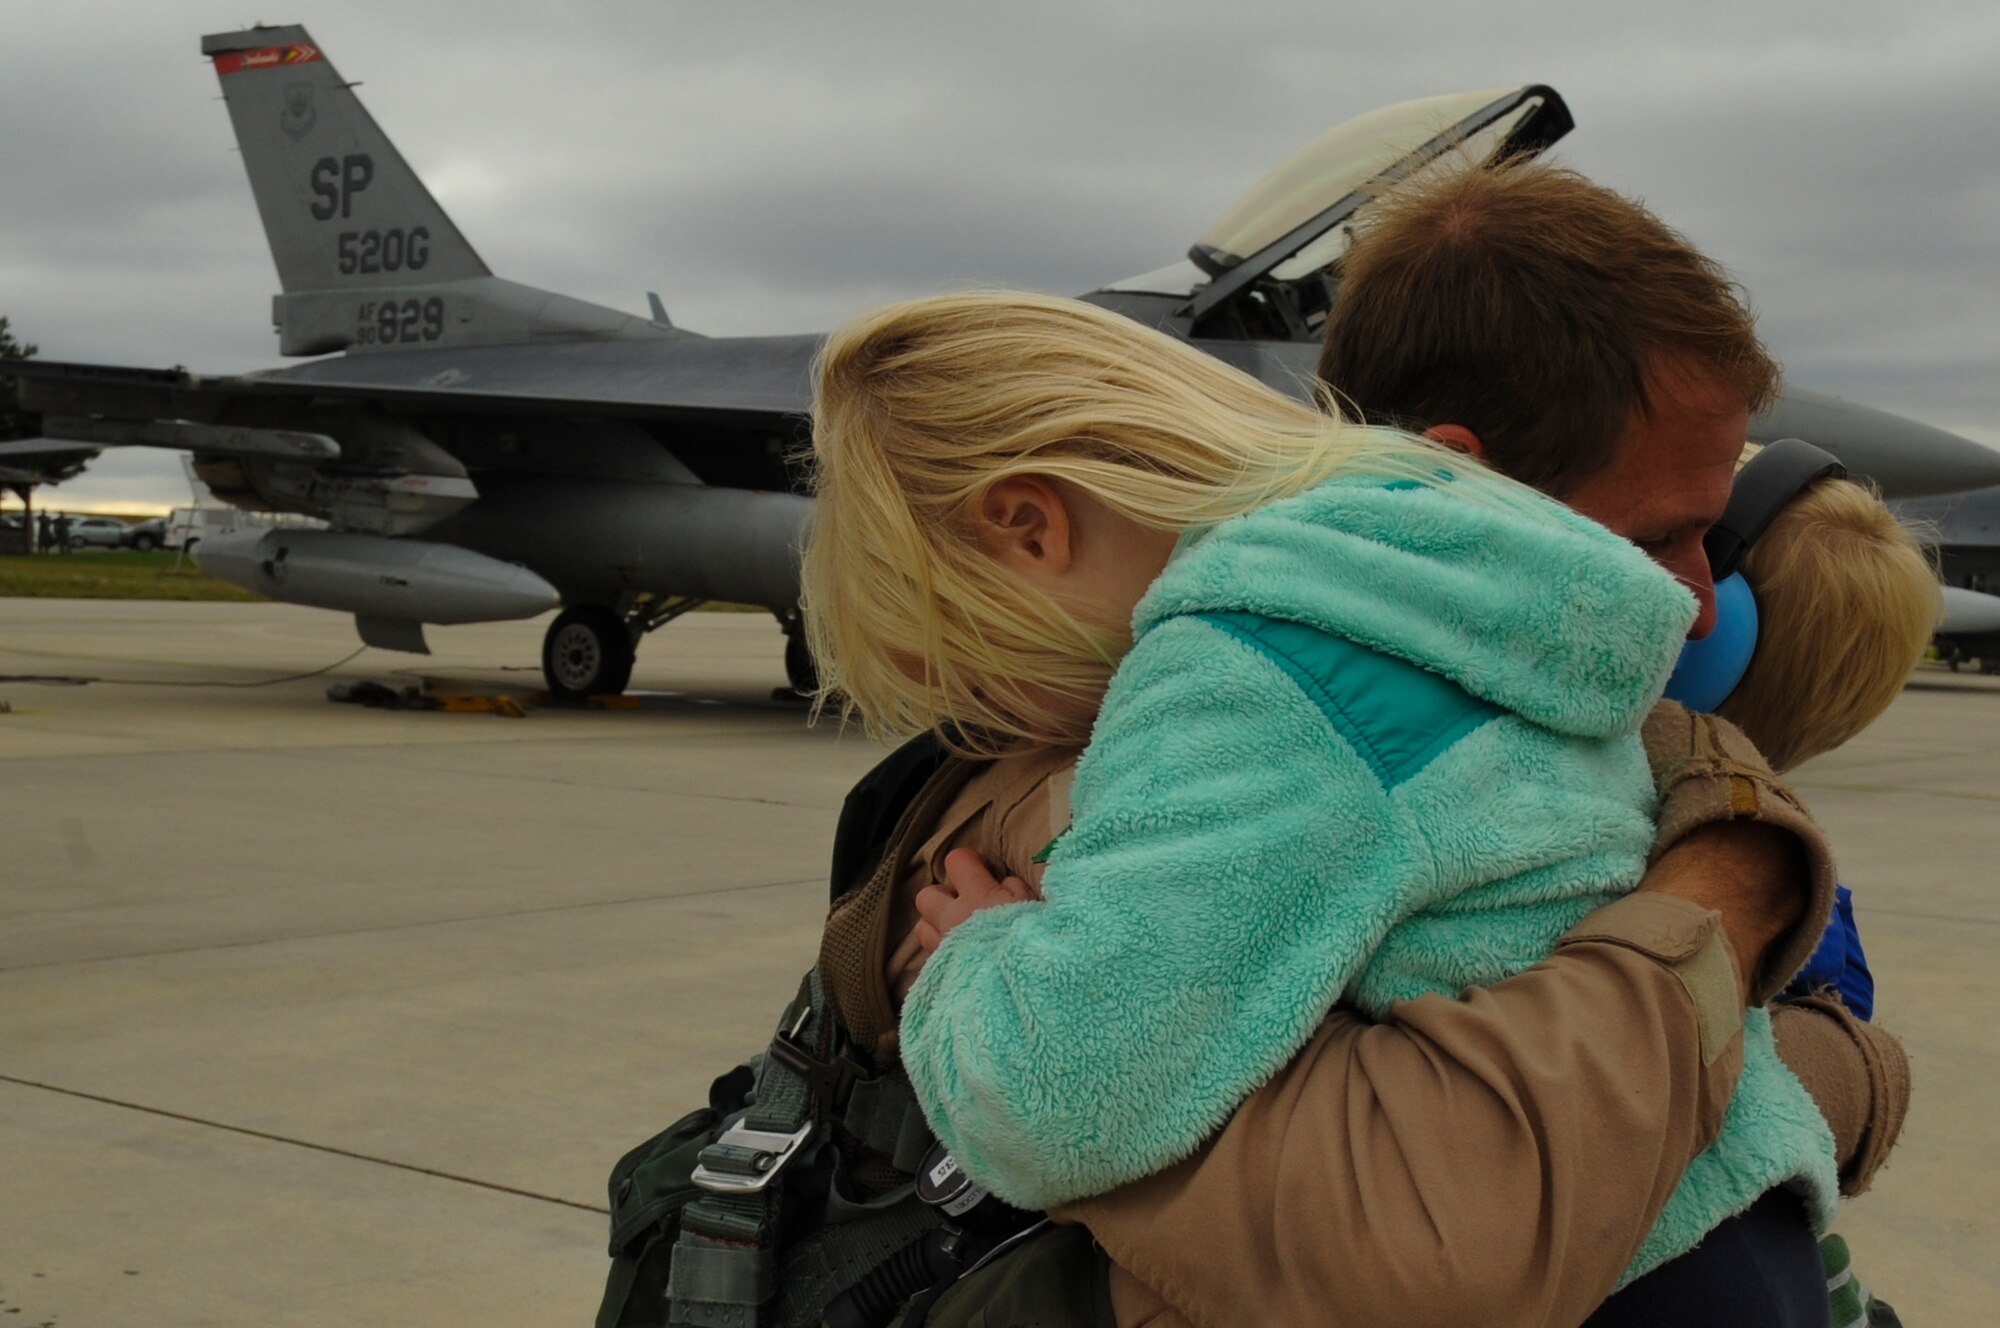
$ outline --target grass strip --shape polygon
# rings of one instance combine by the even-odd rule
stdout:
[[[194,563],[171,552],[82,551],[0,557],[0,597],[260,602],[263,598],[203,573]]]

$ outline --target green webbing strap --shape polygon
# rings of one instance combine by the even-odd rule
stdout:
[[[709,1191],[683,1208],[667,1286],[668,1324],[690,1328],[764,1328],[760,1311],[776,1290],[776,1251],[784,1171],[818,1146],[812,1085],[775,1053],[763,1057],[749,1107],[702,1153],[694,1181]],[[835,1031],[815,972],[808,976],[780,1025],[778,1040],[798,1046],[818,1061],[830,1060]]]
[[[842,1120],[843,1127],[864,1147],[889,1157],[894,1168],[901,1172],[914,1173],[934,1139],[910,1084],[900,1075],[886,1074],[854,1083]]]
[[[919,1104],[913,1096],[903,1120],[892,1156],[892,1164],[897,1170],[914,1175],[936,1139]]]
[[[719,1247],[693,1247],[676,1249],[671,1278],[674,1299],[678,1300],[684,1295],[690,1299],[739,1306],[757,1306],[769,1299],[776,1288],[770,1265],[745,1256],[749,1252]]]

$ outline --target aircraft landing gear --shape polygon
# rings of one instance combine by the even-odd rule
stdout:
[[[593,695],[615,695],[623,692],[629,683],[636,655],[634,636],[620,615],[604,606],[584,604],[565,608],[548,630],[543,644],[542,665],[549,691],[560,701],[578,701]]]
[[[590,696],[622,694],[630,683],[639,638],[707,601],[688,597],[661,598],[649,597],[633,600],[622,612],[600,604],[578,604],[565,608],[548,629],[542,648],[542,665],[547,689],[560,702],[580,702]],[[819,689],[818,671],[807,643],[800,614],[796,609],[776,615],[786,639],[784,665],[791,692],[808,697]]]
[[[816,663],[811,654],[804,632],[802,616],[794,609],[791,613],[779,615],[779,623],[786,636],[784,661],[788,682],[792,691],[799,696],[810,696],[818,690],[819,680]]]
[[[817,691],[819,683],[816,664],[802,636],[791,636],[787,641],[784,660],[788,681],[794,691],[803,695],[810,695]]]
[[[549,692],[559,701],[576,702],[595,695],[617,695],[628,689],[640,638],[708,601],[696,597],[629,596],[618,610],[598,604],[578,604],[565,609],[546,632],[541,662]]]

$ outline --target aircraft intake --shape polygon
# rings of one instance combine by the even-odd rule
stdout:
[[[211,575],[274,600],[354,613],[359,617],[407,623],[451,624],[529,618],[558,606],[561,597],[545,579],[526,568],[447,544],[337,531],[252,529],[202,537],[194,552],[195,563]]]

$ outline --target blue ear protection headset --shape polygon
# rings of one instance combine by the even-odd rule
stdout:
[[[1740,683],[1756,651],[1759,628],[1757,600],[1739,570],[1746,553],[1779,513],[1805,488],[1825,477],[1844,478],[1848,472],[1833,455],[1800,439],[1786,438],[1769,444],[1737,474],[1724,515],[1710,530],[1703,541],[1715,586],[1718,622],[1709,637],[1687,642],[1664,693],[1694,711],[1711,712],[1721,705]]]

